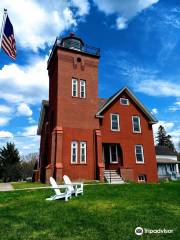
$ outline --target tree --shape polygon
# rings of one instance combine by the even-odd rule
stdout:
[[[166,146],[170,149],[174,151],[176,150],[174,144],[171,139],[172,137],[169,135],[167,135],[166,138]]]
[[[27,155],[22,157],[22,163],[21,161],[22,169],[22,175],[24,180],[29,177],[33,177],[33,170],[37,169],[38,153],[30,153]]]
[[[164,146],[165,146],[166,142],[166,132],[163,126],[161,124],[158,129],[157,136],[156,137],[157,141],[157,145]]]
[[[171,139],[172,137],[166,133],[165,129],[161,124],[158,129],[157,136],[156,135],[157,145],[160,146],[165,146],[174,151],[175,151],[175,148],[173,143]]]
[[[15,148],[15,144],[13,143],[8,143],[1,149],[0,150],[0,177],[4,182],[11,181],[16,181],[20,179],[21,179],[21,164],[20,160],[19,151]]]

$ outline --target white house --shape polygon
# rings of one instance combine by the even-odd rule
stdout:
[[[179,165],[180,163],[177,159],[177,154],[170,149],[164,146],[156,146],[155,148],[156,152],[156,156],[158,171],[158,178],[160,179],[164,178],[168,178],[172,180],[175,180],[180,179],[179,169]]]

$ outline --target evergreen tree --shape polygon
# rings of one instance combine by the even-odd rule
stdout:
[[[166,146],[173,151],[175,151],[176,150],[174,144],[171,139],[172,137],[169,135],[167,135],[166,138]]]
[[[173,143],[171,139],[172,137],[166,133],[165,129],[161,124],[158,129],[157,136],[156,135],[157,145],[160,146],[165,146],[167,147],[173,151],[175,151],[176,150]]]
[[[162,146],[166,146],[167,137],[166,136],[166,132],[163,126],[161,124],[158,129],[157,136],[156,135],[157,145]]]
[[[1,149],[0,150],[0,177],[4,182],[11,181],[16,181],[20,179],[21,177],[21,165],[19,153],[14,144],[12,143],[8,143]]]

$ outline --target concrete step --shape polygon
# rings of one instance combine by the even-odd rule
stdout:
[[[113,173],[117,173],[117,171],[115,170],[104,170],[104,173],[109,173],[109,172]]]
[[[112,177],[105,175],[104,176],[108,179],[122,179],[121,176],[110,176]]]
[[[124,182],[122,178],[118,173],[116,170],[105,170],[104,172],[104,176],[108,183],[115,184],[123,184]]]

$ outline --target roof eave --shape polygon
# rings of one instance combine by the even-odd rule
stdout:
[[[45,106],[46,106],[50,105],[46,102],[48,101],[43,100],[42,102],[40,116],[38,124],[37,135],[41,135],[41,132],[44,119],[45,113]]]

